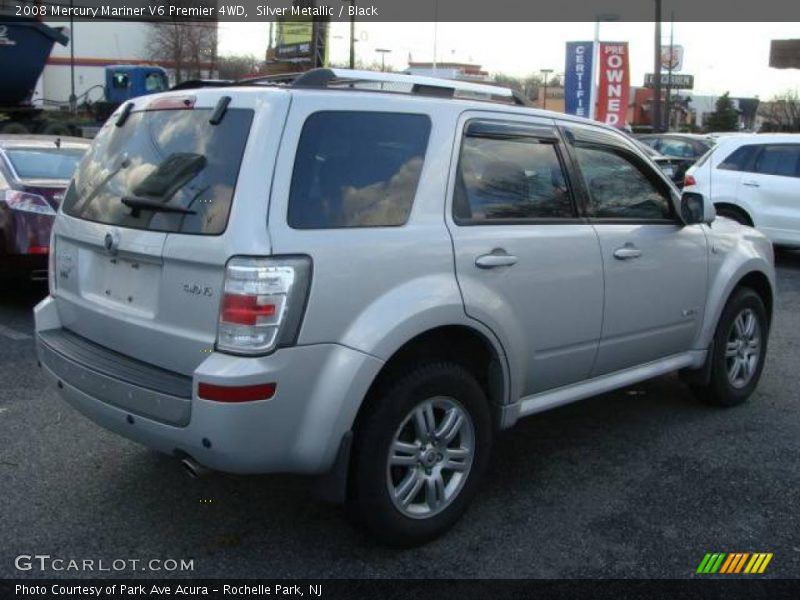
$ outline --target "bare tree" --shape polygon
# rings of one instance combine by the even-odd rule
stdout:
[[[225,79],[236,80],[259,72],[263,66],[263,61],[249,54],[247,55],[235,55],[221,56],[217,62],[219,79]]]
[[[759,107],[758,113],[762,118],[764,122],[761,130],[769,131],[800,132],[800,95],[797,90],[790,90],[778,95],[768,102],[762,102]]]
[[[151,23],[149,35],[150,58],[161,63],[166,67],[173,69],[177,84],[186,79],[202,77],[203,70],[212,71],[216,70],[217,52],[217,22],[208,20],[189,21],[184,18],[172,17]],[[189,0],[177,0],[172,4],[190,6],[194,4]]]

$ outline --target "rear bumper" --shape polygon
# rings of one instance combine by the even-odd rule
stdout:
[[[361,402],[383,363],[372,356],[336,344],[323,344],[282,349],[267,357],[243,358],[213,352],[194,372],[186,413],[180,413],[181,396],[143,377],[139,385],[133,382],[131,364],[119,366],[121,376],[109,376],[108,367],[99,357],[52,348],[52,334],[61,328],[54,299],[49,296],[35,308],[38,356],[45,372],[58,383],[58,390],[65,401],[101,426],[142,444],[169,454],[188,455],[208,468],[235,473],[290,472],[312,474],[325,473],[333,464],[342,438],[350,429]],[[229,404],[197,398],[197,385],[201,382],[230,386],[272,382],[277,384],[276,395],[270,400]]]

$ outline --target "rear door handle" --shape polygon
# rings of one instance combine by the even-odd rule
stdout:
[[[478,268],[487,269],[514,265],[518,260],[516,256],[507,254],[504,250],[497,249],[492,252],[493,253],[482,255],[476,258],[475,263]]]
[[[761,185],[755,181],[745,181],[741,183],[745,186],[757,188]]]
[[[642,251],[631,244],[627,244],[622,247],[615,250],[613,254],[615,258],[622,260],[626,260],[638,258],[642,255]]]

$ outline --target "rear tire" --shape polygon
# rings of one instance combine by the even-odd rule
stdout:
[[[391,379],[374,397],[359,420],[355,433],[346,509],[348,516],[379,541],[392,546],[409,547],[429,542],[449,529],[462,515],[475,494],[488,464],[493,434],[492,419],[486,395],[474,377],[463,366],[448,362],[437,362],[411,368]]]
[[[747,400],[758,384],[764,364],[767,349],[768,327],[767,313],[763,302],[758,294],[750,288],[739,288],[730,298],[720,318],[714,338],[710,379],[707,385],[692,385],[695,395],[707,403],[718,406],[730,407],[741,404]]]

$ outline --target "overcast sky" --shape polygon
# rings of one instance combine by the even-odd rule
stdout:
[[[357,57],[367,63],[381,60],[375,48],[391,49],[386,61],[399,69],[405,67],[410,57],[415,61],[429,61],[433,58],[434,28],[436,33],[438,61],[476,62],[492,73],[500,72],[521,77],[547,67],[563,73],[565,41],[592,40],[595,23],[439,23],[437,28],[433,23],[360,23],[356,22]],[[719,95],[729,90],[733,96],[758,96],[765,99],[789,89],[800,90],[800,69],[771,69],[768,65],[770,39],[800,38],[800,23],[675,23],[673,43],[683,45],[685,50],[683,73],[695,75],[695,94]],[[609,22],[601,25],[601,41],[628,41],[630,46],[632,85],[641,85],[645,72],[652,72],[653,63],[654,27],[652,23]],[[220,23],[220,54],[252,54],[263,58],[266,49],[269,23]],[[332,23],[331,28],[331,60],[347,62],[349,23]],[[665,22],[662,26],[662,38],[665,45],[669,43],[670,24]]]

